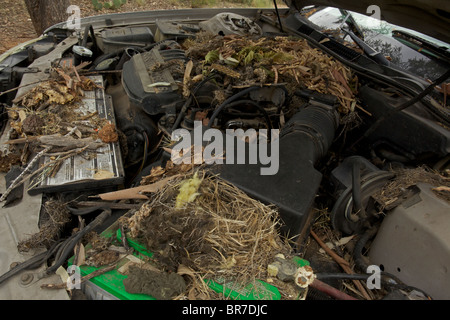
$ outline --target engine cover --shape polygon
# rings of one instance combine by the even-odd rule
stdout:
[[[179,92],[177,81],[182,81],[184,74],[184,68],[186,60],[186,56],[183,50],[179,49],[178,43],[169,41],[169,43],[163,43],[149,51],[135,55],[127,62],[123,65],[122,82],[123,86],[133,104],[140,106],[147,114],[154,115],[167,113],[168,109],[177,107],[177,105],[183,103],[182,97]]]
[[[450,235],[448,231],[450,227],[450,204],[444,200],[439,198],[433,193],[431,185],[421,183],[417,185],[418,193],[404,202],[385,217],[378,233],[371,246],[369,254],[371,263],[379,265],[385,271],[395,275],[406,284],[422,289],[435,299],[450,299],[450,275],[449,271],[450,261]]]

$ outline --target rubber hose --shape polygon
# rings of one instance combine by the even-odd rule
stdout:
[[[262,107],[257,103],[252,100],[240,100],[233,102],[224,107],[224,109],[234,107],[238,105],[245,104],[250,104],[258,109],[264,117],[265,119],[269,130],[273,128],[268,114],[264,108]]]
[[[365,261],[362,252],[368,241],[373,238],[376,234],[378,230],[375,226],[361,235],[360,238],[355,245],[353,253],[353,257],[356,265],[360,270],[364,272],[366,271],[368,266],[369,266]]]
[[[7,272],[0,276],[0,284],[7,280],[11,277],[15,275],[24,270],[32,269],[41,265],[48,260],[59,247],[61,244],[61,242],[55,242],[50,249],[35,256],[34,256],[26,261],[19,264]]]
[[[353,207],[356,215],[365,219],[366,215],[365,209],[362,203],[361,180],[361,163],[358,159],[354,162],[352,170],[352,185]],[[352,221],[355,222],[357,221]]]
[[[75,234],[74,237],[70,237],[66,242],[66,244],[53,265],[46,270],[46,274],[50,274],[54,272],[64,263],[72,252],[74,248],[84,235],[92,231],[96,227],[101,224],[110,216],[111,212],[111,208],[103,208],[104,211],[100,214],[90,223],[83,229]]]
[[[229,98],[218,107],[214,112],[211,117],[207,127],[209,128],[213,125],[214,121],[216,118],[222,111],[226,106],[232,102],[233,102],[247,94],[253,91],[262,88],[259,86],[254,86],[245,89],[232,96]]]

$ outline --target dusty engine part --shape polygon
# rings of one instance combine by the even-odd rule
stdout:
[[[101,36],[97,39],[100,47],[103,52],[109,53],[124,47],[134,46],[143,47],[150,44],[154,43],[154,37],[152,32],[150,28],[145,26],[131,26],[128,27],[108,29],[101,32]]]
[[[127,167],[141,162],[146,158],[154,148],[158,140],[156,126],[153,120],[140,108],[130,103],[130,101],[121,84],[113,86],[111,86],[107,89],[107,93],[112,96],[114,102],[114,110],[116,118],[117,128],[122,132],[126,139],[126,141],[121,141],[122,154]]]
[[[222,178],[232,183],[243,190],[251,196],[265,203],[272,203],[278,207],[283,225],[281,231],[294,237],[301,235],[308,223],[310,212],[323,175],[313,167],[317,161],[326,154],[333,140],[338,124],[338,115],[334,107],[318,106],[309,105],[293,116],[281,131],[279,143],[279,171],[273,175],[260,175],[261,164],[230,164],[218,166],[217,170]]]
[[[365,228],[367,223],[371,223],[377,216],[372,214],[373,202],[372,195],[388,182],[390,178],[394,177],[394,173],[380,170],[366,159],[359,156],[354,156],[345,159],[337,168],[332,171],[332,181],[335,187],[335,194],[336,200],[331,213],[331,220],[333,228],[345,234],[352,234]]]
[[[185,39],[190,37],[194,37],[196,33],[200,32],[200,28],[196,25],[192,24],[181,23],[169,21],[156,21],[156,27],[157,29],[155,35],[155,41],[158,42],[170,39],[173,40],[178,40]]]
[[[407,284],[424,290],[435,299],[450,299],[450,293],[448,289],[450,285],[450,277],[447,269],[450,264],[450,237],[448,231],[450,227],[449,218],[450,204],[433,193],[431,185],[419,183],[417,193],[392,211],[385,217],[369,251],[370,263],[378,265],[381,269],[394,275]]]
[[[209,20],[199,23],[200,28],[213,34],[226,35],[235,34],[245,36],[262,36],[262,31],[261,27],[249,18],[237,14],[231,13],[220,13]]]
[[[123,73],[122,84],[130,99],[133,103],[140,107],[148,114],[153,115],[168,113],[174,113],[178,105],[179,109],[183,103],[183,99],[178,92],[178,85],[176,81],[183,81],[185,63],[187,58],[184,51],[180,49],[178,44],[173,41],[167,41],[147,52],[135,55],[127,62],[123,65]]]
[[[426,109],[418,104],[407,109],[392,114],[382,122],[378,126],[368,137],[369,141],[376,145],[377,148],[386,147],[390,153],[388,154],[384,153],[386,159],[393,161],[404,159],[400,162],[412,161],[416,159],[433,156],[444,157],[450,153],[450,133],[446,128],[438,124],[431,114],[426,112]],[[376,121],[387,114],[391,112],[405,100],[403,99],[390,96],[367,86],[363,86],[360,91],[360,97],[364,104],[364,108],[373,115],[368,122]]]

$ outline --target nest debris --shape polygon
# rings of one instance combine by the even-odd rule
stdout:
[[[39,232],[35,233],[25,240],[19,242],[18,247],[19,252],[26,252],[33,248],[45,247],[49,248],[53,243],[54,241],[58,240],[64,227],[71,221],[71,215],[65,203],[58,200],[50,199],[43,205],[42,220]]]
[[[211,292],[205,285],[204,280],[231,281],[245,285],[252,283],[258,279],[264,280],[268,279],[267,268],[277,254],[292,255],[292,248],[287,239],[282,239],[278,232],[279,222],[278,213],[274,207],[265,205],[247,195],[236,187],[215,176],[206,176],[204,172],[197,173],[201,179],[201,183],[197,191],[198,195],[192,202],[187,202],[183,208],[177,209],[175,205],[180,186],[183,182],[194,177],[193,173],[189,172],[173,180],[154,195],[151,201],[143,205],[140,210],[123,223],[130,236],[146,246],[154,254],[154,258],[159,268],[167,272],[176,272],[181,268],[192,270],[190,289],[195,288],[200,295],[209,296]]]
[[[426,183],[434,187],[432,190],[437,196],[449,202],[450,202],[450,192],[448,192],[450,185],[450,179],[441,175],[437,172],[425,167],[417,167],[419,168],[407,169],[396,169],[394,172],[396,177],[393,179],[372,196],[381,206],[381,210],[389,209],[404,195],[408,188],[417,184],[418,183]],[[443,191],[437,188],[443,186]]]
[[[207,74],[214,70],[226,76],[225,85],[231,85],[235,87],[281,83],[286,84],[286,88],[292,93],[299,88],[314,90],[320,93],[333,95],[338,97],[340,104],[339,111],[344,114],[354,111],[356,107],[361,108],[357,102],[358,78],[349,68],[315,48],[311,47],[306,40],[288,37],[263,37],[256,39],[235,35],[221,36],[204,35],[186,40],[183,44],[189,58],[194,61],[194,72],[193,79],[199,79],[198,76]]]

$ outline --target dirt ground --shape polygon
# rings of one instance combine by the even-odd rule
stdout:
[[[33,28],[32,23],[26,8],[24,0],[2,0],[0,8],[0,54],[17,45],[37,37],[37,35]],[[100,11],[96,11],[93,6],[91,0],[71,0],[70,4],[79,6],[81,10],[81,16],[84,17],[101,14],[122,12],[171,9],[188,8],[192,7],[192,1],[186,0],[182,1],[172,0],[143,0],[145,1],[130,0],[118,10],[114,10],[104,9]],[[223,3],[219,2],[221,7],[228,7],[235,6],[238,4]]]

